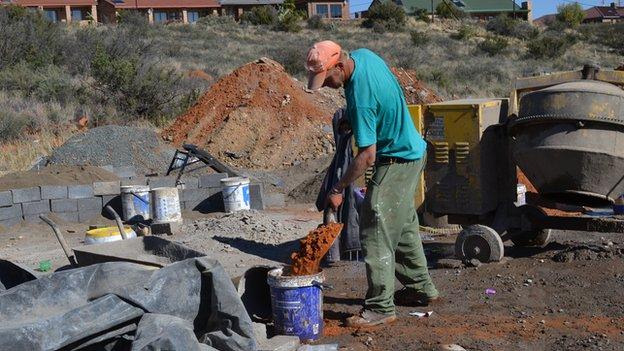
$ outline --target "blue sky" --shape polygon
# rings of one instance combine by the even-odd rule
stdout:
[[[533,0],[534,18],[537,18],[541,16],[546,14],[555,13],[558,5],[573,2],[575,1],[561,0]],[[370,4],[371,0],[350,0],[351,9],[350,13],[361,11],[367,9]],[[613,1],[617,2],[617,0],[583,0],[578,2],[585,8],[593,6],[609,5]],[[517,3],[520,4],[523,0],[517,0]],[[624,1],[622,1],[622,2],[624,6]]]

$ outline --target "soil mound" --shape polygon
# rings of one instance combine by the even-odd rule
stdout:
[[[301,246],[299,252],[293,252],[291,256],[292,262],[292,275],[298,276],[303,275],[310,275],[318,273],[321,260],[328,251],[336,238],[342,230],[343,224],[334,223],[330,223],[311,231],[307,236],[300,241]]]
[[[428,104],[443,101],[437,94],[423,83],[417,79],[416,71],[399,68],[390,68],[397,78],[403,90],[406,100],[408,104]]]
[[[74,136],[54,151],[49,160],[49,164],[70,165],[81,165],[102,166],[111,165],[116,167],[127,166],[134,166],[138,174],[165,174],[175,150],[161,142],[156,132],[151,130],[126,126],[109,125],[95,128],[83,133]]]
[[[195,144],[202,147],[225,162],[237,168],[258,169],[279,169],[333,152],[333,139],[331,133],[331,117],[337,108],[335,100],[326,94],[312,94],[305,91],[302,83],[290,77],[279,63],[265,58],[257,61],[244,65],[215,83],[199,100],[197,104],[175,120],[173,124],[161,133],[164,139],[179,144],[185,142]]]
[[[116,175],[98,167],[88,166],[66,166],[54,165],[38,170],[10,173],[0,178],[0,190],[4,190],[37,186],[44,185],[60,185],[89,184],[99,181],[114,181],[119,179]]]

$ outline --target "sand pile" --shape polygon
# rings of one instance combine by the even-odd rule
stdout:
[[[443,101],[437,94],[423,83],[417,79],[416,71],[412,70],[408,70],[401,68],[390,68],[397,78],[403,90],[406,100],[408,104],[425,104],[439,102]]]
[[[333,223],[329,223],[311,231],[306,237],[300,240],[300,248],[298,252],[293,252],[291,256],[292,262],[292,275],[311,275],[319,272],[320,262],[330,248],[336,238],[342,230],[343,224]]]
[[[100,181],[114,181],[119,179],[116,175],[98,167],[88,166],[67,166],[53,165],[38,170],[10,173],[0,178],[0,190],[4,190],[44,185],[62,185],[89,184]]]
[[[231,166],[250,169],[277,169],[289,166],[333,152],[333,139],[331,133],[331,118],[337,107],[334,99],[329,98],[326,94],[312,94],[305,91],[303,83],[291,78],[279,63],[264,58],[243,66],[213,84],[210,90],[202,96],[197,104],[176,119],[174,123],[162,133],[164,139],[179,144],[185,142],[199,145]]]

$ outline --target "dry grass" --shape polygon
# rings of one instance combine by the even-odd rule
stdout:
[[[72,131],[68,131],[60,135],[47,132],[24,136],[24,138],[10,142],[6,142],[0,145],[0,176],[11,172],[20,171],[31,169],[33,165],[40,157],[49,155],[53,149],[61,145],[72,135]]]

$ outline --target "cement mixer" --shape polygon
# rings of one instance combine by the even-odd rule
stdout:
[[[600,69],[588,64],[582,70],[516,79],[509,99],[460,100],[428,105],[424,109],[424,136],[430,145],[425,176],[427,210],[436,215],[447,215],[450,222],[465,226],[455,242],[455,255],[463,259],[478,259],[483,262],[498,261],[504,256],[503,240],[511,240],[516,246],[545,245],[549,240],[552,229],[597,232],[624,232],[624,217],[608,213],[594,214],[590,210],[610,206],[624,191],[624,72]],[[532,189],[525,200],[518,191],[524,188]],[[526,177],[521,185],[518,181],[518,173]]]

